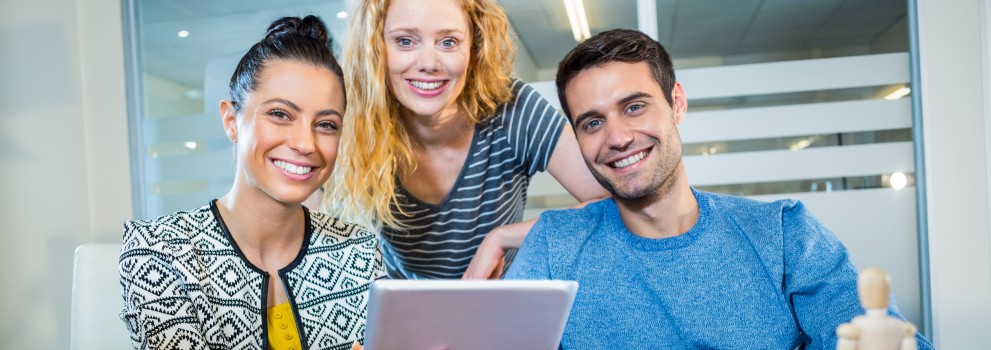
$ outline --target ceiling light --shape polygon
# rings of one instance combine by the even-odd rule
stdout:
[[[574,39],[579,42],[581,42],[591,37],[588,23],[585,12],[584,6],[582,0],[564,0],[564,2]]]
[[[347,17],[347,12],[343,11],[341,11],[336,14],[336,18],[343,19]]]
[[[184,38],[188,37],[190,33],[188,31],[184,30],[180,30],[177,34],[177,36],[181,38]]]
[[[903,189],[907,184],[907,176],[900,172],[896,172],[891,174],[889,178],[889,182],[891,187],[895,189]]]
[[[197,142],[196,142],[188,141],[190,142],[185,142],[184,145],[187,148],[191,150],[195,150],[196,149],[198,145]]]
[[[885,96],[883,98],[887,100],[893,100],[901,98],[907,95],[911,92],[910,88],[906,86],[903,86],[889,93]]]

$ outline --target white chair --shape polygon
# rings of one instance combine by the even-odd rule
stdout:
[[[92,243],[79,246],[75,251],[73,275],[70,350],[94,350],[132,349],[129,337],[124,324],[118,315],[123,304],[118,273],[118,258],[121,248],[121,244]]]

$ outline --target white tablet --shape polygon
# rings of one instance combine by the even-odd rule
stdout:
[[[578,286],[575,281],[477,280],[470,281],[454,280],[378,280],[371,285],[364,348],[368,350],[420,350],[551,349],[558,348]]]

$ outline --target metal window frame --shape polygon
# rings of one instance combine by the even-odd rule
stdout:
[[[920,56],[918,10],[918,0],[907,0],[907,7],[909,39],[909,58],[912,113],[913,126],[912,130],[913,138],[916,185],[916,208],[919,263],[919,276],[922,319],[920,330],[927,339],[933,339],[930,279],[928,220],[926,188],[926,177],[923,127],[920,70]]]
[[[133,212],[133,218],[145,218],[147,214],[147,186],[145,182],[144,166],[143,117],[143,88],[140,45],[139,6],[136,0],[122,0],[122,17],[125,60],[125,74],[130,156],[131,170],[131,181]]]

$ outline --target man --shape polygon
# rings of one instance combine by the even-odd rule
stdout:
[[[793,201],[762,202],[699,191],[690,187],[681,157],[682,147],[677,127],[684,118],[688,103],[682,86],[676,81],[669,55],[659,43],[634,30],[612,30],[595,36],[572,50],[560,64],[556,81],[561,104],[576,133],[583,158],[599,182],[613,194],[613,198],[589,204],[585,208],[545,212],[531,230],[506,278],[577,280],[580,286],[562,341],[563,348],[680,349],[836,349],[835,327],[864,312],[859,305],[856,288],[857,272],[841,242],[800,203]],[[920,349],[931,349],[931,345],[917,333]],[[895,306],[888,313],[901,318]]]

